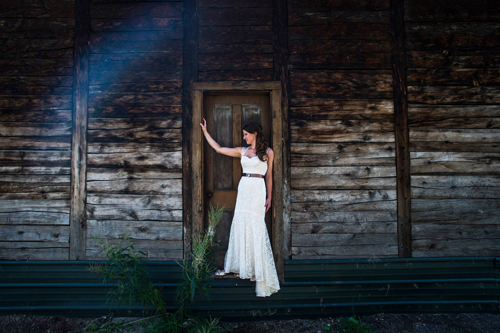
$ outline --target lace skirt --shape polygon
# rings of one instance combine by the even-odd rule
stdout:
[[[264,179],[260,178],[241,178],[238,188],[238,193],[233,220],[231,227],[228,249],[226,253],[224,269],[227,272],[239,273],[240,278],[256,281],[256,295],[259,297],[269,296],[280,289],[271,246],[265,222],[265,196],[266,192]]]

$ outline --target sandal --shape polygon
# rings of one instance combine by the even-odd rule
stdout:
[[[215,274],[217,276],[222,276],[226,275],[226,272],[224,270],[220,270],[220,269],[216,271]]]

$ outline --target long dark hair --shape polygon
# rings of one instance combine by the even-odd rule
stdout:
[[[263,161],[267,161],[268,156],[266,152],[267,146],[268,148],[268,143],[265,138],[262,132],[262,125],[256,122],[250,122],[243,127],[243,130],[247,131],[248,133],[255,134],[256,132],[256,154],[262,162]]]

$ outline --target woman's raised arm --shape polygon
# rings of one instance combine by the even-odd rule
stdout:
[[[204,135],[211,147],[218,153],[229,156],[234,157],[241,157],[241,147],[232,148],[226,147],[222,147],[211,137],[206,128],[206,121],[203,117],[203,123],[200,123]]]

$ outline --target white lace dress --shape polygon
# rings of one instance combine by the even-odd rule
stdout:
[[[280,288],[269,238],[265,222],[265,211],[266,189],[264,178],[249,177],[242,177],[239,183],[236,204],[230,234],[228,249],[226,253],[224,268],[225,272],[239,273],[240,278],[256,281],[256,296],[265,297],[277,292]],[[241,162],[243,173],[255,173],[265,175],[267,170],[267,163],[260,160],[257,156],[253,157],[244,156],[249,148],[243,148]]]

